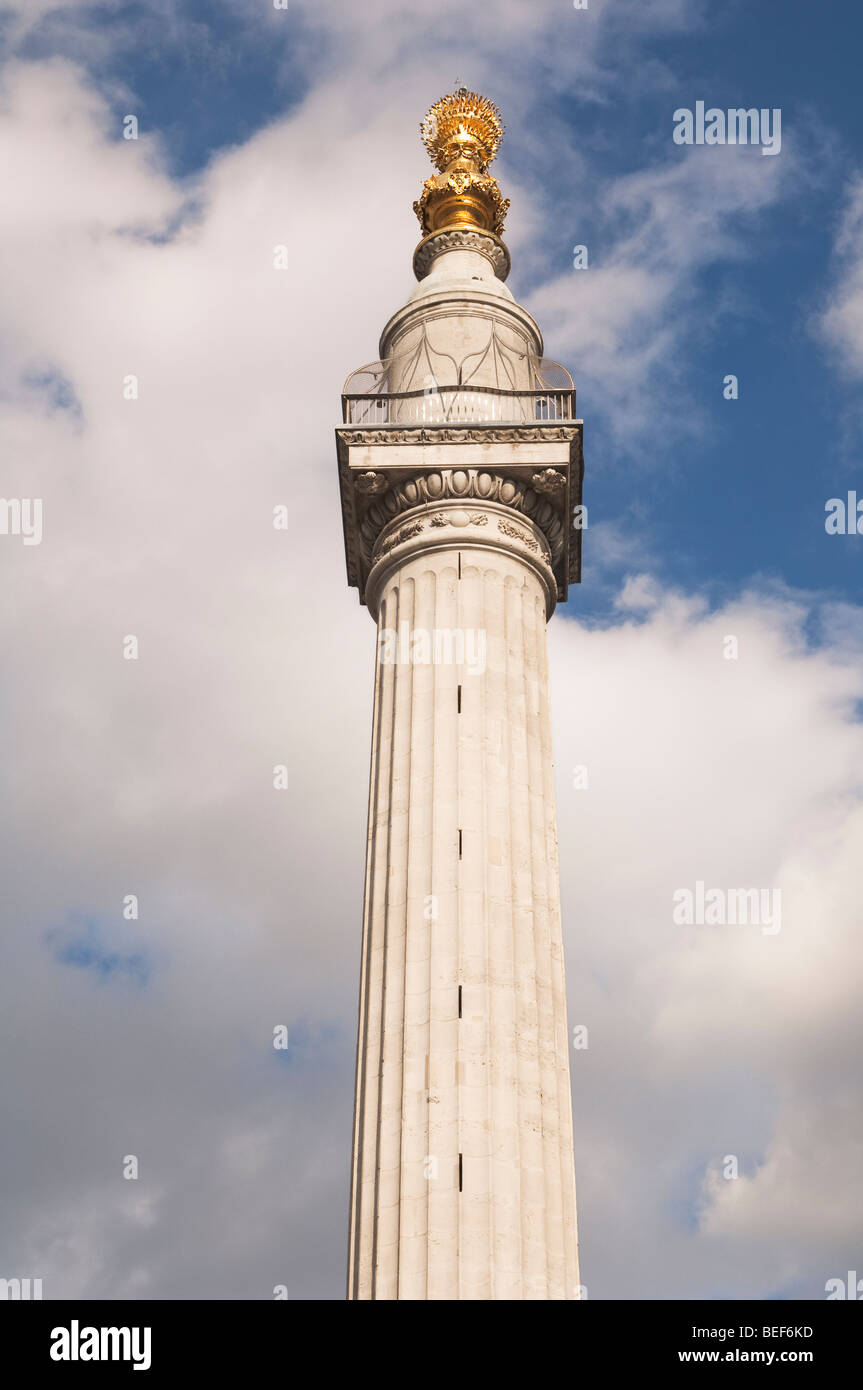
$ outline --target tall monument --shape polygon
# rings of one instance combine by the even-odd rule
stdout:
[[[580,572],[581,429],[571,374],[543,357],[541,329],[505,286],[511,259],[501,236],[507,204],[488,169],[504,134],[498,110],[491,101],[463,88],[435,103],[420,129],[436,168],[415,206],[424,234],[412,258],[418,286],[382,330],[379,359],[347,379],[337,441],[348,575],[378,628],[369,804],[350,1220],[348,1297],[352,1299],[575,1299],[579,1294],[571,1103],[547,673],[545,623]]]

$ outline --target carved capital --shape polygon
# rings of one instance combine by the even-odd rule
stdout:
[[[474,550],[492,550],[515,556],[535,572],[545,592],[547,617],[553,612],[558,594],[558,584],[553,570],[551,553],[545,536],[532,519],[524,515],[515,523],[510,507],[499,501],[480,503],[478,497],[448,497],[435,512],[413,510],[408,520],[398,516],[389,518],[375,542],[366,581],[365,598],[371,612],[375,616],[381,592],[393,569],[425,550],[455,550],[467,546]]]
[[[472,514],[469,536],[494,535],[496,542],[518,549],[519,534],[509,535],[490,520],[493,507],[511,527],[527,526],[527,534],[539,543],[555,576],[557,598],[566,599],[569,584],[579,580],[581,540],[580,515],[582,468],[580,420],[518,425],[406,425],[371,427],[348,425],[336,429],[348,579],[366,603],[367,582],[381,557],[379,547],[401,528],[422,521],[423,531],[407,538],[413,544],[433,543],[452,527],[451,508],[460,503]],[[530,554],[530,546],[522,545],[523,555]],[[392,554],[402,553],[393,544]]]
[[[565,520],[560,503],[563,499],[556,488],[550,497],[543,497],[523,481],[475,468],[435,470],[393,482],[384,494],[369,505],[359,526],[361,554],[364,565],[370,565],[379,536],[396,516],[435,506],[447,499],[477,500],[496,503],[530,518],[543,534],[548,545],[550,563],[555,564],[562,556],[564,545]],[[443,524],[432,515],[431,525]]]

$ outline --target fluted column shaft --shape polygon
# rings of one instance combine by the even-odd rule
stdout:
[[[349,1297],[361,1299],[571,1299],[577,1297],[578,1276],[568,1052],[546,660],[547,593],[529,554],[506,544],[503,524],[494,544],[471,542],[470,525],[478,510],[469,506],[457,522],[464,537],[411,538],[409,554],[394,555],[377,586],[378,651],[370,790],[349,1258]]]

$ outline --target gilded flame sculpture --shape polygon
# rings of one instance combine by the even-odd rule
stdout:
[[[421,197],[413,206],[424,232],[428,236],[447,229],[469,229],[501,235],[509,200],[502,198],[497,181],[487,171],[499,148],[505,130],[498,109],[491,100],[461,87],[457,92],[442,98],[432,106],[420,128],[423,141],[439,173],[425,181]]]

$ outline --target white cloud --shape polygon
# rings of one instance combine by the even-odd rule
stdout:
[[[859,994],[863,963],[856,878],[863,840],[863,731],[852,715],[863,688],[860,655],[806,648],[802,604],[753,592],[717,613],[641,580],[623,598],[638,620],[619,628],[586,631],[552,623],[553,700],[571,1021],[589,1025],[590,1049],[574,1053],[578,1169],[585,1224],[585,1278],[599,1296],[705,1296],[734,1287],[743,1296],[822,1296],[826,1278],[853,1265],[863,1234],[853,1198],[860,1151]],[[752,926],[682,927],[672,921],[672,894],[701,880],[710,888],[781,888],[782,929],[773,937]],[[741,1176],[736,1182],[714,1176],[729,1153],[738,1156]],[[622,1236],[629,1222],[636,1232],[622,1261],[609,1232]],[[574,790],[569,768],[587,764],[589,789]],[[738,637],[738,660],[724,659],[724,638]]]
[[[815,322],[816,330],[849,376],[863,376],[863,175],[858,175],[850,182],[845,209],[835,239],[836,276],[834,285]]]

